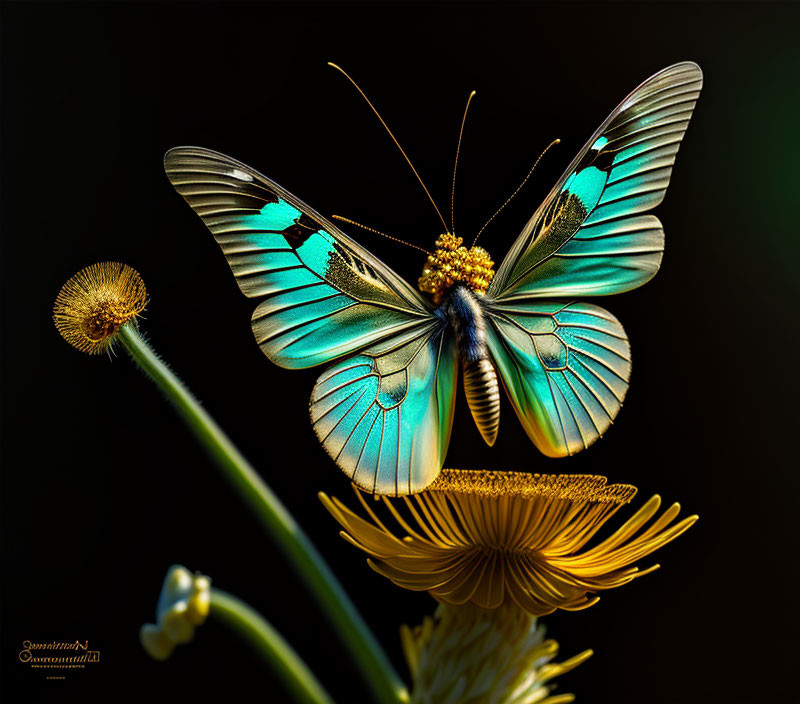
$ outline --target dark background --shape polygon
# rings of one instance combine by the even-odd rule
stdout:
[[[223,151],[258,168],[325,214],[339,213],[429,248],[440,229],[436,215],[390,140],[353,88],[325,63],[333,60],[351,72],[382,112],[445,210],[460,115],[469,90],[478,90],[465,133],[456,202],[457,228],[471,235],[518,184],[539,152],[557,135],[563,143],[545,158],[529,185],[481,238],[498,262],[569,160],[613,107],[638,83],[670,63],[688,59],[699,62],[707,79],[659,214],[668,236],[662,272],[641,290],[601,301],[626,325],[634,355],[632,386],[616,423],[599,444],[567,461],[539,457],[504,400],[500,438],[492,450],[484,446],[460,397],[448,466],[598,474],[640,486],[639,503],[655,492],[701,515],[699,525],[655,556],[663,570],[608,594],[593,609],[544,619],[564,658],[590,646],[597,655],[560,682],[583,703],[790,702],[796,652],[796,400],[795,391],[798,164],[799,6],[755,5],[230,4],[4,4],[2,11],[3,566],[2,691],[13,702],[101,702],[125,693],[159,700],[174,690],[190,701],[237,691],[267,701],[286,701],[274,679],[236,638],[211,621],[166,664],[149,660],[138,645],[138,626],[151,620],[164,572],[175,561],[212,576],[215,584],[248,600],[287,635],[339,702],[367,701],[354,670],[283,560],[153,386],[126,358],[89,358],[66,346],[50,322],[51,303],[63,282],[81,267],[100,260],[121,260],[140,270],[152,296],[143,329],[302,523],[405,675],[396,629],[434,610],[429,596],[402,591],[371,572],[315,498],[319,489],[349,499],[349,485],[316,442],[307,417],[308,397],[319,370],[289,372],[270,365],[253,342],[248,319],[255,304],[241,296],[214,241],[162,174],[161,155],[173,145],[197,144]],[[15,658],[22,640],[85,639],[102,651],[102,662],[54,683],[21,666]],[[422,269],[421,254],[350,227],[357,238],[412,281]]]

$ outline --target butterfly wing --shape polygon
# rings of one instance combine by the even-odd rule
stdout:
[[[702,72],[696,64],[687,62],[674,65],[656,74],[633,91],[612,113],[592,136],[525,227],[500,267],[487,292],[488,298],[503,301],[540,297],[583,295],[607,295],[632,289],[648,281],[658,270],[662,256],[664,236],[661,224],[655,216],[643,214],[662,202],[671,174],[673,163],[702,86]]]
[[[440,472],[449,441],[457,376],[455,345],[444,321],[433,313],[432,306],[403,280],[336,227],[272,181],[238,161],[204,148],[177,148],[165,155],[165,168],[170,181],[207,225],[224,252],[243,294],[263,298],[253,315],[253,331],[263,351],[273,362],[288,368],[304,368],[345,357],[322,374],[313,390],[310,409],[315,431],[326,450],[355,483],[375,493],[406,494],[424,489]]]
[[[571,455],[589,446],[605,432],[620,409],[627,389],[630,372],[630,351],[625,331],[614,316],[593,304],[530,300],[524,303],[483,303],[487,325],[487,344],[513,406],[527,434],[542,453],[553,458]]]
[[[202,148],[184,147],[170,150],[163,159],[168,179],[206,224],[221,247],[244,295],[263,299],[252,316],[252,329],[263,352],[275,363],[286,368],[303,368],[318,365],[357,351],[389,336],[417,328],[424,329],[432,320],[432,307],[404,280],[324,218],[269,179],[244,164],[222,154]]]
[[[335,364],[323,373],[315,386],[311,400],[311,415],[314,428],[322,444],[337,463],[356,484],[374,493],[400,495],[421,491],[434,480],[443,465],[452,425],[457,373],[456,352],[452,333],[441,319],[437,319],[423,329],[406,332],[375,345]]]
[[[694,63],[680,63],[657,73],[632,92],[594,133],[523,230],[495,276],[482,303],[487,317],[487,344],[522,426],[542,453],[554,457],[570,455],[589,446],[608,428],[619,410],[628,387],[630,357],[628,341],[621,324],[609,313],[596,305],[544,299],[567,295],[607,295],[632,289],[648,281],[659,269],[663,248],[664,234],[658,218],[645,214],[663,200],[677,152],[702,87],[702,72]]]

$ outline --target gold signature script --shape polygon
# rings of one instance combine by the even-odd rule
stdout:
[[[100,663],[100,650],[90,650],[88,640],[39,642],[25,640],[18,655],[19,661],[33,668],[64,669],[80,669],[85,668],[86,663]]]

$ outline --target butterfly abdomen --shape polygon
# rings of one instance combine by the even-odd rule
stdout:
[[[477,426],[487,444],[491,446],[495,442],[499,426],[500,408],[499,385],[495,368],[490,358],[486,343],[485,322],[476,297],[466,286],[456,286],[443,305],[445,314],[455,332],[464,378],[464,388],[470,410]]]

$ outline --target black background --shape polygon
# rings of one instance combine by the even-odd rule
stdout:
[[[319,489],[349,499],[348,483],[317,444],[307,417],[307,399],[319,371],[288,372],[269,365],[253,341],[248,320],[254,304],[241,296],[215,243],[163,175],[161,155],[175,144],[201,144],[252,164],[325,214],[342,214],[429,248],[441,226],[391,141],[356,93],[326,62],[334,60],[352,73],[388,121],[444,209],[458,126],[468,91],[478,90],[465,134],[456,200],[456,227],[471,235],[516,186],[542,148],[557,135],[563,143],[544,159],[529,185],[481,239],[498,262],[534,208],[601,120],[637,83],[676,60],[696,60],[705,71],[705,87],[678,158],[667,198],[657,211],[668,236],[662,272],[641,290],[601,301],[624,322],[634,352],[633,378],[624,409],[602,442],[571,460],[547,460],[534,450],[505,401],[497,446],[485,448],[460,397],[448,466],[598,474],[640,486],[639,503],[654,492],[701,515],[699,525],[655,556],[663,570],[612,592],[587,612],[555,614],[544,619],[564,658],[590,646],[597,655],[560,682],[582,702],[789,702],[796,654],[796,398],[797,330],[794,292],[797,266],[799,7],[758,5],[230,4],[5,4],[2,9],[3,567],[2,691],[14,702],[100,702],[127,693],[159,700],[174,691],[189,701],[236,692],[267,701],[287,701],[273,678],[235,637],[211,621],[166,664],[149,661],[138,644],[138,627],[151,619],[165,569],[175,561],[212,576],[215,584],[248,600],[287,635],[339,702],[367,701],[355,671],[280,556],[160,395],[123,354],[112,360],[83,356],[62,342],[49,319],[57,289],[79,268],[99,260],[122,260],[141,271],[152,298],[143,326],[154,345],[212,412],[308,531],[403,674],[397,626],[417,622],[435,607],[428,595],[405,592],[371,572],[315,498]],[[22,640],[85,639],[102,651],[102,663],[53,683],[18,664],[16,655]],[[411,281],[421,272],[421,254],[356,230],[354,235]]]

